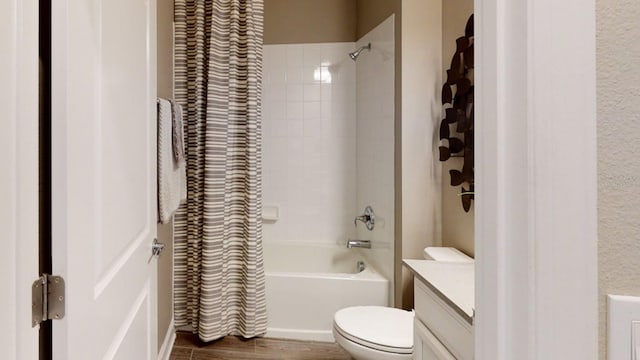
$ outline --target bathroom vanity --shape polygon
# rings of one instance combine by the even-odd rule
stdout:
[[[414,303],[415,308],[414,331],[414,345],[413,360],[470,360],[474,358],[474,337],[473,333],[474,307],[474,262],[461,263],[426,260],[411,260],[405,259],[403,264],[414,273]]]

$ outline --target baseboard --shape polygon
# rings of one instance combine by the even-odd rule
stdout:
[[[173,318],[170,323],[163,343],[159,351],[157,359],[160,360],[169,360],[173,347],[176,337],[176,331]]]

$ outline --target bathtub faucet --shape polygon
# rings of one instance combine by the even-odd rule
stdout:
[[[367,240],[353,240],[349,239],[347,242],[347,248],[363,248],[370,249],[371,247],[371,241]]]

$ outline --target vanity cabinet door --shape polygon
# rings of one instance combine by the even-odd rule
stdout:
[[[422,282],[417,279],[414,283],[415,303],[416,319],[420,321],[449,352],[453,355],[452,359],[465,360],[472,360],[474,357],[473,353],[474,349],[473,327],[460,316],[451,306],[446,303],[427,286]]]
[[[414,349],[413,360],[457,360],[422,322],[415,318],[414,323]]]

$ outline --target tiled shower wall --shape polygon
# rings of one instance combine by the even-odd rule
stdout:
[[[347,56],[354,48],[354,42],[339,43],[271,45],[264,45],[263,72],[263,202],[266,212],[275,205],[279,210],[279,219],[275,221],[265,221],[263,228],[264,241],[306,242],[331,244],[342,243],[356,235],[352,220],[358,212],[356,208],[356,64]]]
[[[373,245],[371,250],[363,250],[362,254],[368,262],[386,278],[393,281],[394,249],[394,214],[395,210],[394,177],[394,131],[395,65],[394,16],[392,15],[357,41],[356,48],[371,43],[371,51],[362,53],[357,62],[357,136],[356,140],[357,146],[357,207],[360,214],[366,205],[371,205],[376,215],[376,224],[372,231],[367,230],[365,226],[358,225],[357,235],[359,239],[371,240]]]

